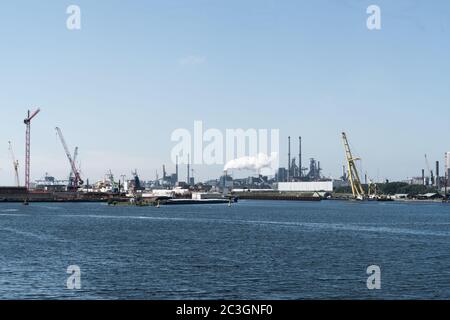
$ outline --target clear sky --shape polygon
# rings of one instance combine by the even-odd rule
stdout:
[[[345,159],[339,132],[345,130],[356,153],[363,158],[363,168],[374,178],[400,179],[417,175],[425,166],[424,153],[428,154],[430,161],[443,160],[443,153],[450,150],[450,2],[446,0],[424,1],[276,0],[196,0],[64,1],[60,0],[30,1],[1,1],[0,9],[0,185],[13,184],[13,171],[8,152],[8,140],[13,141],[17,158],[21,164],[21,178],[23,183],[25,126],[22,122],[28,108],[41,107],[43,112],[32,123],[32,179],[41,178],[46,171],[59,178],[66,178],[70,168],[53,128],[60,125],[71,149],[79,145],[82,174],[94,181],[110,169],[117,175],[128,174],[136,167],[144,179],[152,178],[165,162],[171,172],[170,152],[174,144],[169,137],[176,128],[193,129],[194,120],[202,120],[206,128],[247,128],[280,129],[283,165],[287,162],[286,137],[303,135],[304,158],[315,157],[320,160],[325,174],[339,176]],[[70,31],[66,28],[66,8],[72,4],[80,5],[82,13],[82,30]],[[370,32],[366,26],[366,8],[373,3],[381,7],[382,30]],[[203,179],[220,176],[221,166],[196,166],[196,175]],[[179,174],[185,176],[184,167]]]

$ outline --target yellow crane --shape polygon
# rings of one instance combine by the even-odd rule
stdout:
[[[9,149],[13,164],[13,166],[15,173],[15,182],[17,187],[20,187],[19,172],[18,173],[19,164],[18,160],[16,160],[13,150],[11,141],[9,141]]]
[[[352,190],[353,195],[355,199],[359,200],[363,200],[367,197],[361,183],[355,161],[362,160],[358,157],[353,157],[347,138],[346,133],[342,131],[342,137],[346,154],[347,163],[348,177]]]

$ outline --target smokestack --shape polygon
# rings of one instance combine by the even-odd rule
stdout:
[[[288,140],[288,172],[287,176],[288,178],[288,182],[290,182],[291,178],[290,180],[291,166],[291,138],[289,135]]]
[[[425,171],[426,170],[422,169],[422,179],[423,185],[426,185],[425,176]]]
[[[447,195],[448,181],[449,177],[450,165],[450,152],[446,152],[448,153],[445,153],[445,195]]]
[[[317,166],[317,173],[318,177],[316,178],[320,178],[321,167],[320,166],[320,161],[318,161]]]
[[[187,183],[189,186],[190,180],[190,154],[188,154],[187,169]]]
[[[299,176],[302,177],[302,138],[300,135],[299,140]]]
[[[178,176],[179,172],[178,165],[178,156],[176,156],[176,182],[177,182],[179,181]]]
[[[436,161],[436,182],[435,184],[438,189],[440,189],[440,162],[438,161]]]

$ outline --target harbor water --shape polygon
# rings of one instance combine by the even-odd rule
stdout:
[[[317,202],[255,201],[248,200],[229,206],[223,204],[150,207],[110,206],[94,203],[10,204],[0,203],[0,299],[450,299],[450,205],[435,203],[364,202],[327,201]],[[381,290],[367,289],[367,266],[376,265],[381,268]],[[81,288],[77,290],[67,289],[68,266],[79,266]]]

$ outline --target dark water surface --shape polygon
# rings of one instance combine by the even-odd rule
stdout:
[[[358,299],[423,299],[450,298],[450,205],[436,204],[323,202],[319,203],[243,201],[229,208],[225,205],[171,206],[158,208],[148,207],[109,207],[103,204],[32,204],[28,206],[17,204],[0,204],[0,299],[86,299]],[[368,265],[380,265],[382,274],[382,290],[369,291],[366,286]],[[81,269],[82,290],[73,291],[66,288],[68,265],[78,265]]]

